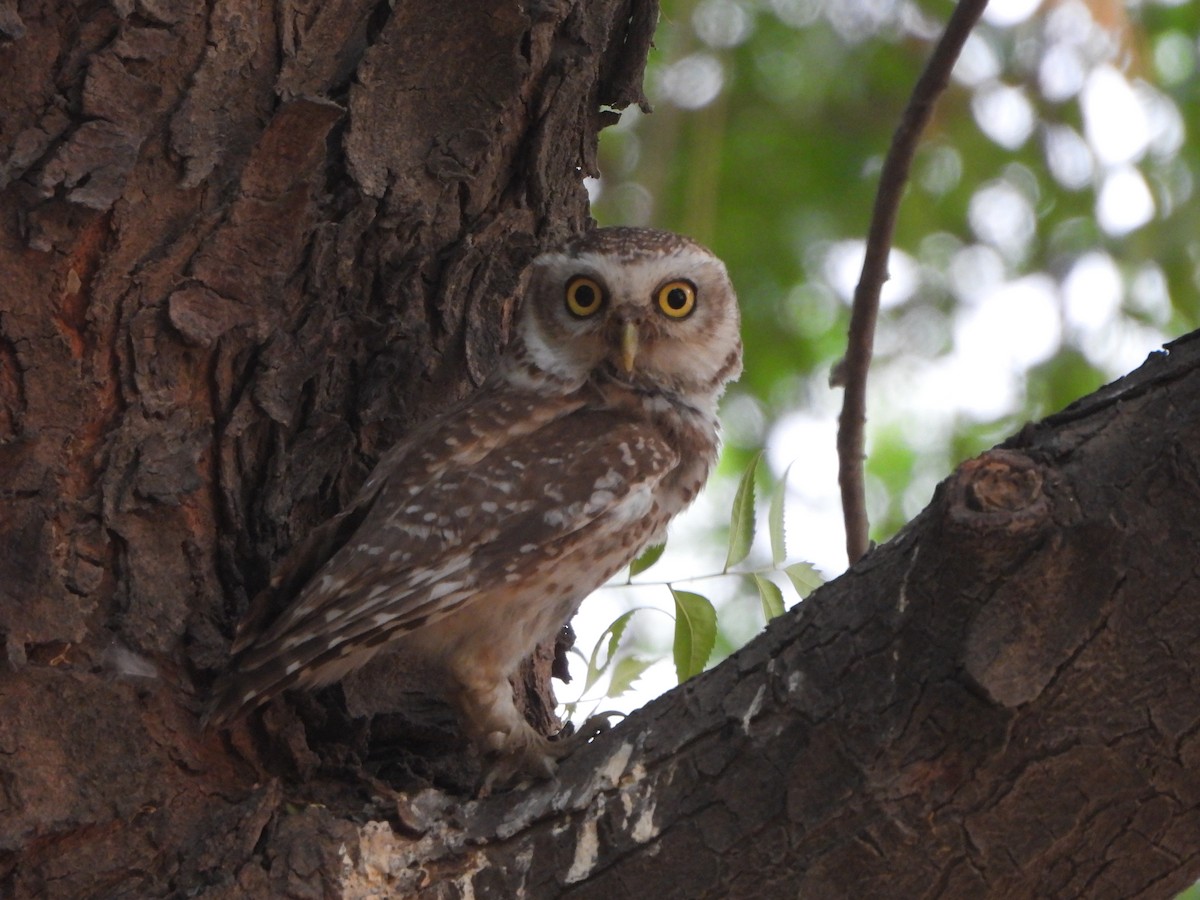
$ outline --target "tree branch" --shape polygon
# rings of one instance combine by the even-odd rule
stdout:
[[[895,133],[883,167],[869,231],[862,272],[854,296],[845,358],[835,367],[830,384],[846,388],[838,433],[839,474],[849,562],[853,564],[866,553],[869,543],[863,466],[865,455],[866,388],[882,286],[888,276],[887,266],[897,213],[919,138],[930,118],[937,97],[944,91],[963,44],[986,6],[988,0],[960,0],[917,85]]]
[[[433,790],[400,801],[418,838],[403,837],[381,821],[361,827],[346,870],[345,896],[447,897],[447,883],[424,882],[424,872],[466,872],[456,884],[462,895],[604,898],[619,896],[722,897],[1168,897],[1200,874],[1200,700],[1193,683],[1200,666],[1200,582],[1190,541],[1166,538],[1200,531],[1200,341],[1200,332],[1177,342],[1133,374],[959,468],[910,527],[851,573],[824,587],[723,664],[663,696],[566,761],[556,781],[462,805]]]

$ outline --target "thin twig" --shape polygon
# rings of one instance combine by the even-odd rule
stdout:
[[[832,386],[844,386],[845,392],[838,433],[839,475],[846,532],[847,554],[851,565],[864,555],[869,546],[864,479],[866,404],[866,387],[882,285],[888,276],[887,267],[898,207],[921,133],[930,119],[936,98],[946,89],[955,62],[967,38],[987,4],[987,0],[960,0],[917,84],[895,134],[883,166],[870,225],[863,268],[854,296],[849,328],[847,352],[830,377]]]

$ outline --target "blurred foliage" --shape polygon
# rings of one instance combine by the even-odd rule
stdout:
[[[721,582],[733,601],[722,604],[723,609],[734,613],[733,620],[718,621],[718,608],[706,594],[680,589],[678,581],[639,578],[658,563],[666,550],[665,544],[651,545],[631,562],[624,585],[609,585],[618,588],[664,588],[671,598],[674,629],[672,642],[676,679],[680,684],[703,671],[715,657],[718,661],[736,651],[750,636],[744,632],[747,618],[744,599],[747,594],[757,595],[762,623],[768,623],[785,611],[785,597],[777,581],[788,583],[797,598],[801,600],[823,583],[823,576],[808,562],[790,562],[784,527],[786,482],[773,483],[766,524],[770,547],[770,564],[747,565],[759,531],[758,502],[761,452],[754,454],[738,481],[731,508],[727,531],[726,563],[721,570],[703,574],[692,570],[682,581],[690,584],[703,583],[710,589]],[[621,613],[600,633],[589,656],[577,644],[572,651],[586,666],[578,698],[564,704],[567,716],[574,717],[581,702],[600,699],[615,699],[631,691],[660,654],[645,655],[630,648],[623,639],[637,612],[667,612],[657,606],[634,606]],[[607,676],[608,682],[602,693],[592,691]]]
[[[646,77],[652,115],[630,110],[601,135],[601,179],[591,184],[594,216],[603,224],[655,225],[695,236],[725,259],[742,302],[746,368],[722,407],[727,443],[721,471],[697,505],[706,521],[727,520],[725,527],[677,521],[660,568],[596,605],[599,638],[577,617],[583,647],[593,645],[580,702],[603,695],[634,705],[738,649],[785,605],[791,605],[844,566],[833,442],[842,393],[828,388],[828,372],[841,355],[879,172],[897,123],[953,4],[943,0],[666,0]],[[1171,0],[991,0],[923,137],[900,212],[877,336],[868,405],[868,503],[874,540],[884,541],[920,510],[955,465],[1134,368],[1161,343],[1200,326],[1200,207],[1194,196],[1200,167],[1200,74],[1200,4]],[[743,489],[756,481],[770,490],[769,510],[757,508]],[[643,559],[642,571],[658,562],[658,551]],[[629,618],[630,608],[656,610]]]
[[[932,485],[960,461],[1133,367],[1156,344],[1200,325],[1200,208],[1192,197],[1200,165],[1200,144],[1186,139],[1200,127],[1200,73],[1197,69],[1200,4],[1064,0],[1043,4],[995,1],[972,37],[917,155],[897,226],[891,300],[885,297],[872,376],[868,461],[874,539],[886,539],[927,501]],[[740,472],[760,447],[787,436],[773,424],[800,409],[829,419],[841,402],[827,387],[828,371],[843,349],[848,310],[883,153],[952,4],[940,0],[666,0],[646,81],[654,114],[624,113],[620,124],[604,132],[594,214],[603,223],[650,224],[692,234],[725,258],[742,300],[747,371],[727,402],[728,468]]]
[[[1200,167],[1200,95],[1200,4],[1170,0],[1121,3],[1114,0],[995,0],[970,40],[917,154],[899,217],[871,379],[867,466],[873,539],[887,539],[927,502],[934,485],[958,463],[1136,366],[1161,342],[1200,327],[1200,206],[1193,197]],[[752,489],[755,477],[779,483],[770,506],[771,566],[748,562],[747,571],[780,572],[787,467],[837,485],[796,436],[822,433],[790,427],[799,417],[829,423],[842,399],[827,387],[829,370],[843,352],[849,307],[884,153],[951,5],[943,0],[666,0],[647,79],[653,115],[628,112],[601,139],[601,181],[594,187],[594,214],[604,224],[649,224],[691,234],[725,259],[742,302],[747,369],[725,404],[726,472],[743,472],[737,491],[719,483],[709,489],[732,513],[725,570],[748,558],[756,528]],[[676,589],[675,661],[679,679],[730,653],[781,606],[777,585],[763,576],[735,579],[742,588],[714,604],[716,619],[695,625],[708,600]],[[597,658],[634,673],[612,678],[610,694],[617,695],[648,670],[654,639],[641,636],[642,655],[617,647],[628,614],[601,636],[589,666],[589,687],[599,676]],[[784,567],[800,597],[822,580],[808,565]],[[689,548],[706,559],[720,558],[717,546]]]
[[[1177,0],[991,0],[923,137],[900,212],[876,341],[868,402],[868,503],[874,540],[884,541],[927,504],[934,488],[957,464],[1134,368],[1161,343],[1200,326],[1200,206],[1194,196],[1200,165],[1200,4]],[[707,624],[675,647],[676,675],[681,652],[711,646],[710,665],[737,650],[779,609],[775,591],[749,575],[717,577],[728,548],[747,549],[735,499],[737,481],[765,447],[756,479],[772,489],[769,529],[755,522],[758,542],[737,572],[771,574],[791,604],[844,565],[833,446],[841,393],[828,388],[828,373],[843,352],[849,311],[883,156],[952,4],[943,0],[666,0],[646,77],[652,115],[630,110],[601,135],[601,179],[591,185],[594,215],[603,224],[653,225],[693,235],[725,259],[742,302],[746,367],[722,407],[727,443],[721,471],[698,504],[712,522],[735,510],[723,534],[705,534],[683,521],[673,526],[663,567],[682,548],[687,578],[668,582],[696,586],[713,602],[717,631],[710,645]],[[607,676],[610,695],[642,703],[674,681],[655,660],[670,658],[668,624],[680,611],[660,582],[603,609],[655,608],[656,614],[619,619],[596,640],[585,681],[593,698]],[[781,555],[785,517],[790,544]]]

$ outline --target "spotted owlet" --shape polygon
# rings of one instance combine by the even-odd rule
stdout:
[[[514,771],[548,774],[569,744],[545,739],[517,713],[509,680],[523,658],[567,623],[584,597],[619,571],[646,546],[662,540],[666,526],[700,491],[718,454],[717,400],[741,370],[739,315],[734,291],[721,261],[697,243],[672,233],[638,228],[603,228],[536,259],[513,340],[494,374],[469,399],[418,427],[384,455],[352,504],[302,545],[316,562],[273,579],[270,604],[259,596],[238,628],[229,670],[217,683],[209,721],[220,724],[289,688],[319,686],[337,680],[386,648],[410,655],[442,676],[467,733],[486,751],[500,755]],[[292,598],[280,609],[280,592]]]

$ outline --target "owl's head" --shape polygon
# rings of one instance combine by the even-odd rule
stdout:
[[[592,377],[615,381],[641,389],[666,390],[692,402],[717,399],[726,383],[741,373],[741,344],[736,296],[723,263],[703,246],[674,233],[644,228],[615,227],[598,229],[535,261],[518,328],[518,351],[539,370],[577,386]]]

